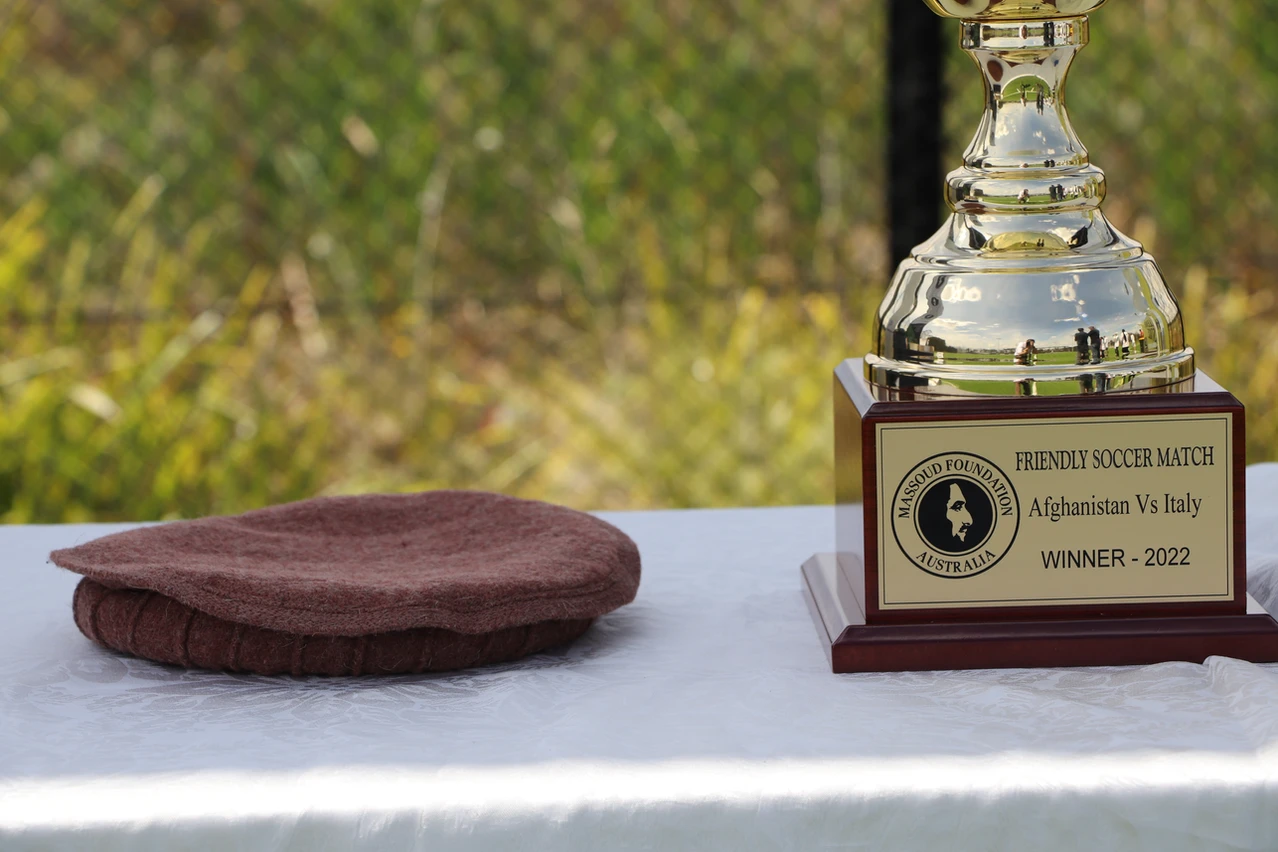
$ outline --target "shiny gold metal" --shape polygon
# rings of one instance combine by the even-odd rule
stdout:
[[[1105,174],[1093,164],[1070,124],[1063,101],[1066,74],[1075,54],[1089,41],[1086,16],[1106,0],[925,0],[938,14],[961,18],[961,43],[985,76],[986,110],[961,167],[947,176],[946,199],[953,212],[944,226],[899,266],[875,321],[875,351],[866,357],[866,377],[881,393],[919,398],[976,395],[1048,395],[1124,391],[1162,392],[1189,389],[1194,372],[1194,352],[1185,346],[1181,313],[1153,258],[1109,223],[1099,208],[1106,192]]]
[[[973,21],[1020,20],[1039,20],[1086,15],[1103,5],[1107,0],[924,0],[934,11],[943,16]]]

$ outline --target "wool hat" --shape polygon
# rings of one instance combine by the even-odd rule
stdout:
[[[634,542],[610,524],[586,514],[550,504],[482,492],[436,491],[423,493],[319,498],[234,515],[148,526],[108,536],[50,554],[54,564],[84,575],[73,597],[74,620],[86,637],[109,648],[169,664],[265,674],[357,674],[441,671],[515,659],[576,638],[599,616],[634,599],[640,578],[640,557]]]

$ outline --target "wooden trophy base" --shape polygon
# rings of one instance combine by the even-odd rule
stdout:
[[[860,565],[853,565],[850,578],[832,552],[813,555],[802,567],[805,597],[834,673],[1153,664],[1172,661],[1201,663],[1211,656],[1226,656],[1253,662],[1278,662],[1278,621],[1248,594],[1246,614],[1061,620],[987,621],[868,625],[851,583],[861,576]],[[860,556],[844,552],[842,560],[859,563]]]
[[[1172,390],[1031,398],[974,396],[921,400],[867,382],[861,362],[849,359],[835,369],[836,553],[815,556],[802,567],[806,590],[834,672],[1124,665],[1203,660],[1216,654],[1258,662],[1278,662],[1278,622],[1246,594],[1244,411],[1237,399],[1201,373]]]

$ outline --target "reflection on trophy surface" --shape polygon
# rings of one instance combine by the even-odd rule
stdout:
[[[1074,56],[1088,42],[1088,14],[1106,0],[925,0],[936,13],[960,19],[962,45],[983,72],[986,93],[985,112],[961,167],[948,176],[945,191],[952,214],[942,228],[900,265],[876,319],[874,351],[866,359],[866,376],[882,395],[925,399],[958,395],[1047,395],[1126,391],[1174,391],[1191,389],[1194,372],[1193,351],[1185,346],[1181,313],[1152,257],[1108,222],[1100,208],[1106,192],[1105,175],[1091,161],[1069,122],[1063,99],[1065,77]]]

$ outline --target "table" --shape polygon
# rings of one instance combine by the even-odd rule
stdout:
[[[825,507],[607,514],[642,548],[645,575],[637,602],[604,618],[575,645],[525,661],[462,674],[343,680],[275,678],[181,671],[105,652],[85,641],[71,622],[70,599],[77,577],[46,563],[48,552],[122,527],[95,525],[0,528],[6,594],[0,600],[0,849],[439,850],[1085,850],[1278,849],[1278,669],[1226,659],[1139,667],[832,676],[803,600],[797,567],[812,552],[832,549],[832,511]],[[1250,468],[1250,589],[1268,607],[1278,603],[1278,464]]]

